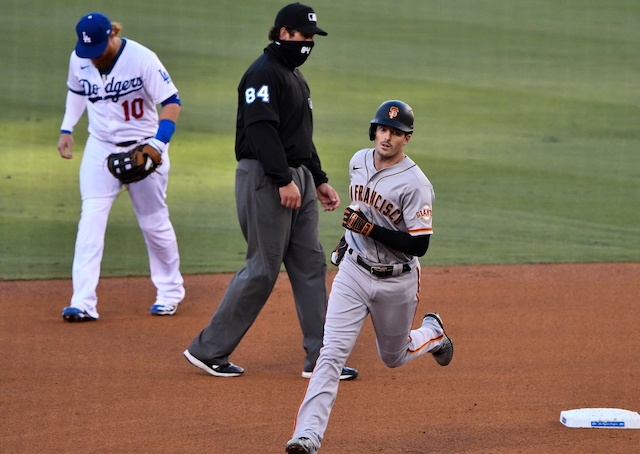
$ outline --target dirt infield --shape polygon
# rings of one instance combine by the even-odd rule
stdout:
[[[639,453],[640,430],[568,429],[559,422],[560,411],[585,407],[614,407],[640,412],[640,264],[545,265],[424,268],[421,300],[415,323],[428,311],[439,311],[456,348],[452,365],[442,369],[428,355],[399,369],[387,369],[378,358],[370,321],[366,325],[347,364],[361,371],[356,381],[342,383],[321,453]],[[307,382],[300,377],[303,358],[300,332],[286,275],[282,274],[266,307],[231,359],[247,370],[241,378],[214,378],[188,364],[181,353],[209,320],[231,275],[186,276],[187,297],[174,317],[151,317],[148,311],[155,294],[148,278],[113,278],[100,281],[100,321],[73,325],[62,321],[60,312],[70,299],[71,281],[0,282],[2,368],[0,372],[0,453],[282,453]]]

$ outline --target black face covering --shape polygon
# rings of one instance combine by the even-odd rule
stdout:
[[[285,64],[289,67],[293,69],[302,65],[308,58],[314,45],[314,41],[276,41],[271,45],[275,52],[283,58]]]

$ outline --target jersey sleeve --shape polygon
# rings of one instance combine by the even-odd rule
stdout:
[[[76,73],[77,69],[80,65],[79,61],[80,59],[76,56],[75,51],[71,53],[69,61],[69,65],[67,82],[67,86],[71,92],[81,95],[85,95],[85,87],[81,83]]]
[[[288,166],[285,154],[283,150],[276,130],[270,122],[262,121],[264,122],[255,122],[245,128],[245,132],[247,144],[254,151],[255,155],[262,165],[265,173],[278,187],[284,186],[291,182],[292,176]]]
[[[277,79],[268,71],[250,71],[245,75],[239,88],[239,96],[244,105],[244,125],[245,127],[257,122],[266,121],[278,125],[280,118],[277,101],[279,96]]]
[[[433,234],[432,219],[432,213],[435,196],[432,185],[424,184],[406,195],[403,206],[403,214],[405,225],[409,234],[413,236]]]
[[[312,174],[314,181],[315,186],[317,187],[324,183],[328,183],[328,179],[326,173],[322,169],[320,159],[314,145],[313,147],[312,156],[305,164]]]
[[[168,72],[156,54],[150,51],[149,59],[147,59],[148,63],[145,68],[145,86],[149,96],[156,105],[164,101],[178,92],[177,88],[173,82]]]
[[[248,155],[257,158],[261,163],[267,176],[279,187],[287,185],[292,179],[286,154],[278,129],[280,122],[279,102],[280,90],[280,84],[278,79],[268,66],[262,57],[261,59],[256,60],[244,75],[238,87],[238,100],[241,117],[243,136],[249,150]]]

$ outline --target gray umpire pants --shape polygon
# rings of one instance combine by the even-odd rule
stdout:
[[[281,205],[278,187],[267,178],[259,161],[246,159],[239,161],[236,172],[235,195],[240,226],[247,243],[246,266],[235,274],[210,322],[189,346],[189,352],[202,361],[213,364],[224,364],[256,319],[271,293],[283,263],[291,283],[297,313],[303,335],[303,347],[306,353],[303,368],[307,371],[313,370],[322,345],[323,329],[327,305],[326,270],[326,258],[319,240],[317,195],[312,175],[306,167],[291,168],[293,179],[301,191],[302,205],[298,210],[292,210]],[[256,348],[272,348],[276,346],[257,345]]]

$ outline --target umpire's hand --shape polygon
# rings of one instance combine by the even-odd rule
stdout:
[[[290,183],[285,186],[279,187],[279,192],[282,205],[288,208],[292,209],[296,209],[300,208],[301,204],[301,195],[299,189],[292,179]]]

